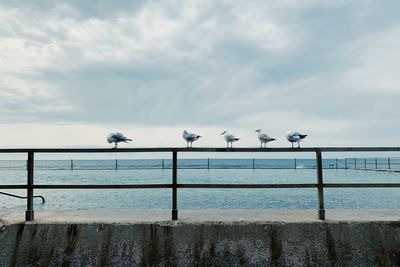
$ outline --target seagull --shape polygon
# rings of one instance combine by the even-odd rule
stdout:
[[[116,149],[119,142],[126,142],[131,141],[133,140],[126,137],[121,133],[116,132],[114,133],[110,133],[107,137],[108,144],[109,143],[115,143],[114,149]]]
[[[266,147],[266,143],[273,141],[277,140],[276,139],[269,136],[268,134],[262,133],[262,130],[260,129],[258,129],[254,131],[258,133],[258,139],[260,140],[261,144],[261,148],[263,148],[263,143],[264,145],[265,149]]]
[[[200,138],[201,136],[194,133],[190,133],[185,130],[183,132],[183,138],[186,140],[188,149],[189,148],[189,144],[190,142],[190,147],[192,147],[192,143]]]
[[[229,148],[229,142],[231,145],[231,149],[233,145],[233,142],[235,142],[241,139],[239,138],[238,138],[226,131],[222,132],[221,135],[224,135],[224,138],[227,143],[227,148]]]
[[[300,148],[300,141],[304,139],[308,136],[307,135],[301,134],[298,132],[293,131],[289,131],[286,133],[286,137],[288,141],[292,143],[292,149],[293,147],[293,143],[297,142],[298,144],[298,148]]]

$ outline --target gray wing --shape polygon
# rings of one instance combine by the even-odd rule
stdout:
[[[198,139],[199,137],[199,135],[195,134],[187,134],[186,139],[188,141],[194,141]]]
[[[184,132],[183,137],[186,141],[191,142],[192,142],[200,138],[202,136],[192,133]]]
[[[122,142],[128,141],[132,140],[128,138],[121,133],[114,133],[112,136],[113,139],[117,142]]]
[[[240,139],[236,137],[232,134],[226,134],[225,137],[224,137],[227,142],[236,141]]]
[[[259,140],[262,141],[266,141],[270,140],[270,137],[266,134],[260,134],[259,136]]]

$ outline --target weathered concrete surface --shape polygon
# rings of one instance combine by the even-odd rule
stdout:
[[[181,266],[196,265],[233,266],[237,265],[292,266],[400,266],[400,215],[399,210],[356,211],[352,210],[327,211],[327,221],[321,222],[315,219],[315,211],[286,210],[286,211],[234,210],[181,211],[181,221],[175,222],[169,221],[169,211],[154,211],[122,210],[114,211],[44,212],[36,212],[37,221],[30,223],[23,223],[23,213],[1,215],[0,230],[0,266],[130,266],[141,265],[164,266],[176,265]]]

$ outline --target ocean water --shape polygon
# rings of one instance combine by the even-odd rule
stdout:
[[[253,159],[211,159],[208,165],[208,159],[186,159],[178,161],[178,183],[286,183],[315,183],[317,178],[314,159],[293,160],[289,159],[256,159],[253,166]],[[91,160],[73,161],[73,168],[69,160],[37,160],[35,164],[35,184],[148,184],[171,183],[171,160],[164,160],[164,170],[162,160]],[[277,208],[310,209],[317,207],[317,189],[178,189],[178,209],[203,209],[207,208],[248,209]],[[171,209],[171,189],[89,189],[41,190],[37,189],[34,194],[46,197],[46,202],[43,206],[39,198],[34,201],[35,209],[56,210],[72,210],[106,208],[118,208]],[[362,189],[344,188],[340,189],[325,189],[325,208],[400,208],[400,189],[393,188],[389,189],[376,188]],[[336,169],[336,159],[324,159],[324,182],[332,183],[400,182],[400,173],[367,171],[344,169],[343,160],[338,160],[338,169]],[[0,184],[26,184],[25,161],[12,160],[0,162]],[[0,210],[25,210],[26,200],[0,195]],[[0,190],[0,191],[25,196],[27,190]],[[399,168],[396,162],[392,162],[391,168]]]

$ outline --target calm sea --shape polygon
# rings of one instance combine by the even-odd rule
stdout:
[[[180,159],[178,163],[178,183],[316,183],[315,159],[255,159]],[[171,182],[171,160],[146,160],[78,160],[72,162],[68,160],[35,160],[35,184],[154,184]],[[308,209],[317,207],[317,189],[178,189],[178,209],[227,208],[231,209],[290,208]],[[171,208],[171,189],[162,189],[80,190],[35,190],[35,195],[41,195],[47,199],[43,206],[39,199],[35,199],[35,209],[58,210],[72,210],[102,208],[124,208],[167,209]],[[325,208],[400,208],[400,189],[348,189],[325,189]],[[324,181],[329,183],[364,182],[400,182],[400,173],[367,171],[344,169],[344,160],[324,159]],[[25,160],[1,160],[0,165],[0,184],[26,184]],[[26,200],[0,195],[0,209],[25,210]],[[359,168],[375,168],[375,160],[370,160],[357,162]],[[25,196],[25,190],[0,190],[1,191]],[[388,168],[386,160],[379,160],[378,168]],[[400,168],[400,159],[399,163],[391,161],[391,168]],[[348,167],[354,167],[354,163],[348,162]]]

